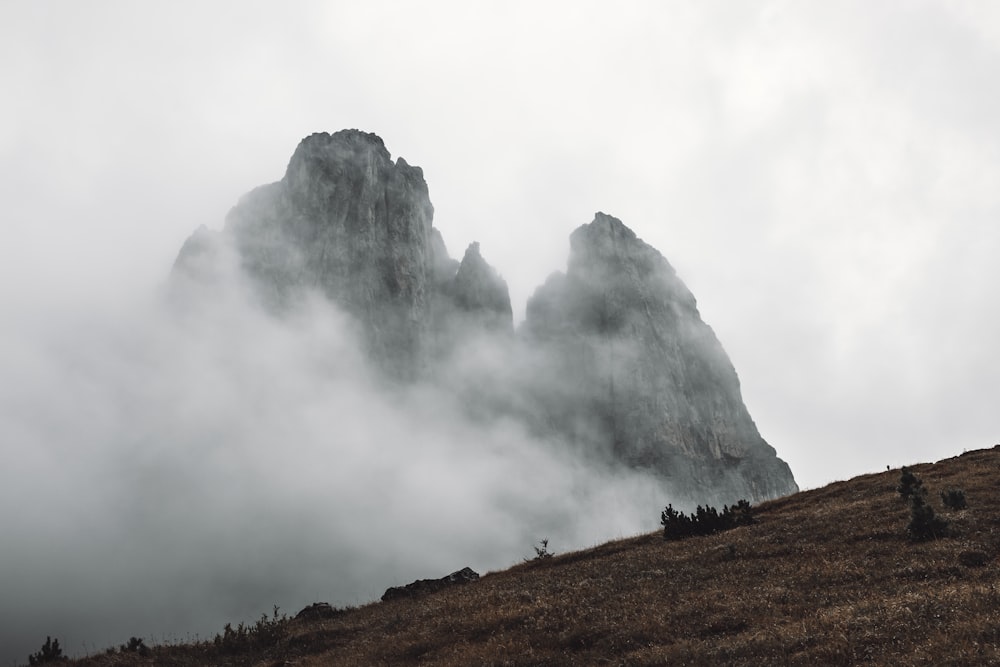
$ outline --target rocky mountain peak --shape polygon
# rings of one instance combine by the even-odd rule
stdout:
[[[478,415],[515,418],[542,436],[576,445],[583,456],[654,471],[669,480],[678,495],[722,505],[743,498],[758,500],[790,493],[797,489],[789,469],[759,434],[742,401],[737,375],[711,328],[701,320],[694,297],[665,258],[618,219],[602,212],[571,234],[567,272],[554,274],[530,298],[523,327],[513,336],[512,310],[506,281],[484,260],[478,243],[469,244],[460,263],[449,257],[441,234],[432,226],[433,212],[422,170],[399,158],[394,162],[380,137],[357,130],[313,134],[299,142],[281,181],[251,190],[231,211],[221,234],[199,229],[183,247],[174,269],[197,280],[213,276],[212,264],[230,248],[264,304],[278,315],[305,290],[317,290],[357,321],[371,361],[393,378],[415,381],[434,376],[456,381],[454,373],[435,374],[466,341],[496,341],[491,367],[512,374],[494,383],[487,370],[477,376],[463,398]]]
[[[480,312],[487,321],[486,326],[493,329],[501,329],[509,332],[513,331],[512,309],[507,285],[498,272],[482,258],[479,242],[473,242],[467,249],[449,290],[457,306],[467,312]]]
[[[308,205],[322,203],[316,200],[316,194],[330,194],[334,188],[323,188],[317,193],[317,186],[349,185],[363,189],[367,185],[381,184],[413,189],[426,195],[427,189],[421,168],[409,166],[401,157],[394,163],[380,136],[352,129],[340,131],[333,134],[316,133],[302,140],[291,157],[284,179],[289,195],[301,204]]]
[[[589,270],[596,264],[602,265],[605,269],[617,269],[625,259],[636,259],[646,255],[663,257],[654,249],[641,242],[634,232],[613,216],[598,212],[591,223],[580,226],[570,234],[570,246],[571,252],[569,269],[571,273],[580,266]]]
[[[617,218],[602,212],[598,211],[591,223],[583,225],[573,232],[570,237],[571,247],[576,248],[579,244],[594,245],[599,239],[606,239],[613,245],[614,239],[619,238],[636,240],[636,234]]]
[[[609,458],[660,471],[693,498],[711,488],[727,490],[715,500],[722,504],[744,497],[755,500],[796,491],[791,472],[760,436],[743,403],[736,372],[711,328],[701,320],[694,298],[667,260],[616,218],[599,212],[591,223],[576,229],[570,237],[571,251],[566,274],[552,276],[530,299],[524,326],[528,336],[547,351],[549,380],[537,395],[537,405],[547,406],[545,422],[573,435],[580,448],[603,450]]]
[[[366,132],[356,129],[345,129],[334,133],[320,132],[314,133],[302,139],[291,157],[289,167],[312,159],[316,159],[333,163],[344,162],[349,156],[370,153],[374,154],[384,161],[391,161],[391,155],[386,148],[383,139],[376,134]]]
[[[571,252],[567,272],[576,280],[587,282],[605,282],[608,289],[638,295],[646,290],[653,290],[662,298],[691,309],[697,308],[694,296],[677,276],[673,267],[660,252],[643,241],[619,219],[599,211],[592,222],[577,229],[571,234],[570,241]]]
[[[468,246],[462,260],[447,279],[439,283],[434,299],[433,317],[438,344],[438,357],[447,356],[452,348],[466,340],[484,333],[501,333],[507,335],[513,334],[513,316],[508,287],[500,275],[481,255],[479,242],[473,242]],[[439,264],[438,272],[446,270],[449,264]]]
[[[430,314],[429,284],[431,277],[431,228],[433,213],[422,171],[398,159],[394,164],[380,137],[352,129],[331,134],[316,133],[300,141],[280,182],[258,188],[242,198],[227,217],[225,232],[233,239],[245,271],[257,287],[264,301],[279,311],[303,289],[317,289],[359,321],[372,358],[394,375],[415,378],[427,361],[426,336]]]

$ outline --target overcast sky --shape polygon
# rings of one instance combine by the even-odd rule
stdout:
[[[0,395],[8,421],[3,427],[3,459],[23,459],[54,444],[9,415],[41,408],[31,397],[67,393],[103,414],[116,408],[73,384],[82,367],[65,342],[115,351],[111,323],[160,288],[183,241],[201,223],[216,229],[239,196],[255,186],[280,179],[297,142],[308,133],[354,127],[378,133],[391,153],[425,169],[437,225],[454,257],[474,240],[509,284],[518,320],[530,295],[549,273],[565,267],[569,233],[599,210],[616,216],[667,257],[687,284],[735,364],[752,417],[804,488],[908,463],[935,460],[1000,442],[1000,350],[1000,5],[993,2],[305,2],[38,2],[0,4],[0,313]]]

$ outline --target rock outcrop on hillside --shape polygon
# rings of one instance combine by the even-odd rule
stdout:
[[[182,247],[174,271],[196,281],[212,282],[219,262],[233,256],[263,304],[279,316],[306,289],[318,290],[356,320],[370,360],[389,377],[410,382],[437,376],[452,352],[468,341],[495,340],[491,353],[503,356],[498,367],[515,369],[509,376],[465,378],[464,403],[478,418],[502,415],[518,419],[542,436],[570,443],[584,456],[652,471],[670,480],[676,492],[704,502],[727,503],[744,497],[755,501],[797,491],[789,468],[760,436],[743,403],[736,372],[711,329],[700,318],[694,298],[664,257],[615,218],[602,213],[572,234],[568,271],[552,275],[529,301],[525,323],[515,332],[507,284],[481,256],[478,242],[470,245],[460,263],[449,256],[442,236],[432,225],[433,210],[421,169],[392,158],[379,137],[355,130],[310,135],[299,144],[281,181],[253,189],[231,210],[222,233],[199,229]]]
[[[404,586],[388,588],[381,597],[382,602],[396,599],[417,597],[436,592],[443,589],[474,582],[479,579],[480,575],[469,567],[464,568],[439,579],[427,579],[417,580]]]
[[[761,437],[742,400],[736,372],[711,328],[700,319],[695,299],[666,259],[617,219],[599,212],[591,223],[573,231],[567,273],[551,276],[528,303],[524,332],[527,343],[544,351],[539,357],[551,366],[539,373],[535,401],[543,407],[549,429],[568,436],[580,446],[629,465],[661,471],[685,495],[704,498],[706,490],[721,490],[711,501],[721,504],[744,498],[756,500],[784,495],[798,490],[789,468]]]

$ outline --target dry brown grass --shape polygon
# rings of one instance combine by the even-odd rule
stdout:
[[[167,665],[445,665],[811,665],[977,665],[1000,663],[1000,445],[931,464],[912,466],[930,492],[931,506],[953,524],[952,537],[918,544],[907,540],[908,509],[896,491],[900,470],[867,475],[766,503],[756,508],[757,524],[711,536],[666,543],[659,533],[612,542],[587,550],[526,563],[482,577],[478,582],[416,598],[369,604],[327,620],[286,623],[278,644],[225,655],[209,645],[157,647],[150,656],[104,655],[75,662],[80,665],[160,664]],[[948,488],[964,488],[969,504],[964,511],[944,511],[937,493]]]

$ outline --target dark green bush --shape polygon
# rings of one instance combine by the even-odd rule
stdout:
[[[746,500],[740,500],[735,506],[724,506],[721,512],[710,506],[698,506],[695,512],[690,515],[677,511],[669,504],[661,514],[661,524],[664,528],[664,540],[677,540],[692,536],[707,535],[731,529],[740,526],[753,524],[752,509],[750,503]]]
[[[897,489],[904,501],[909,501],[913,495],[920,495],[926,493],[922,486],[922,482],[909,468],[903,467],[901,473],[901,478],[899,487]]]
[[[47,637],[46,641],[39,652],[29,655],[28,660],[30,665],[34,666],[45,663],[64,661],[69,660],[63,654],[58,639],[53,640],[51,637]]]
[[[946,536],[949,522],[935,515],[933,508],[926,501],[923,493],[918,493],[910,496],[911,521],[907,527],[907,532],[910,538],[915,541],[924,541],[936,539]]]
[[[131,637],[127,644],[121,645],[120,652],[125,653],[136,653],[143,657],[149,656],[151,652],[150,648],[146,646],[142,638]]]
[[[532,559],[525,559],[525,562],[529,562],[532,560],[543,560],[552,557],[554,554],[548,550],[548,539],[546,538],[540,541],[538,546],[532,546],[536,554],[536,556]]]
[[[907,527],[907,533],[912,541],[923,541],[937,539],[947,535],[949,525],[947,521],[935,515],[933,508],[927,502],[927,491],[923,486],[922,480],[910,470],[904,467],[902,471],[900,483],[898,490],[903,499],[909,502],[911,512],[910,521]],[[942,498],[947,506],[951,498],[945,499],[946,494],[942,492]],[[959,492],[962,502],[964,502],[964,492]]]
[[[949,489],[940,493],[942,502],[946,508],[956,510],[967,509],[967,504],[966,497],[964,491],[960,489]]]
[[[279,616],[279,607],[275,605],[273,609],[273,617],[268,617],[265,613],[252,625],[241,623],[234,629],[230,623],[226,624],[222,634],[217,634],[213,641],[214,646],[222,653],[239,653],[251,650],[267,648],[277,645],[287,636],[289,621],[287,616],[283,614]]]

